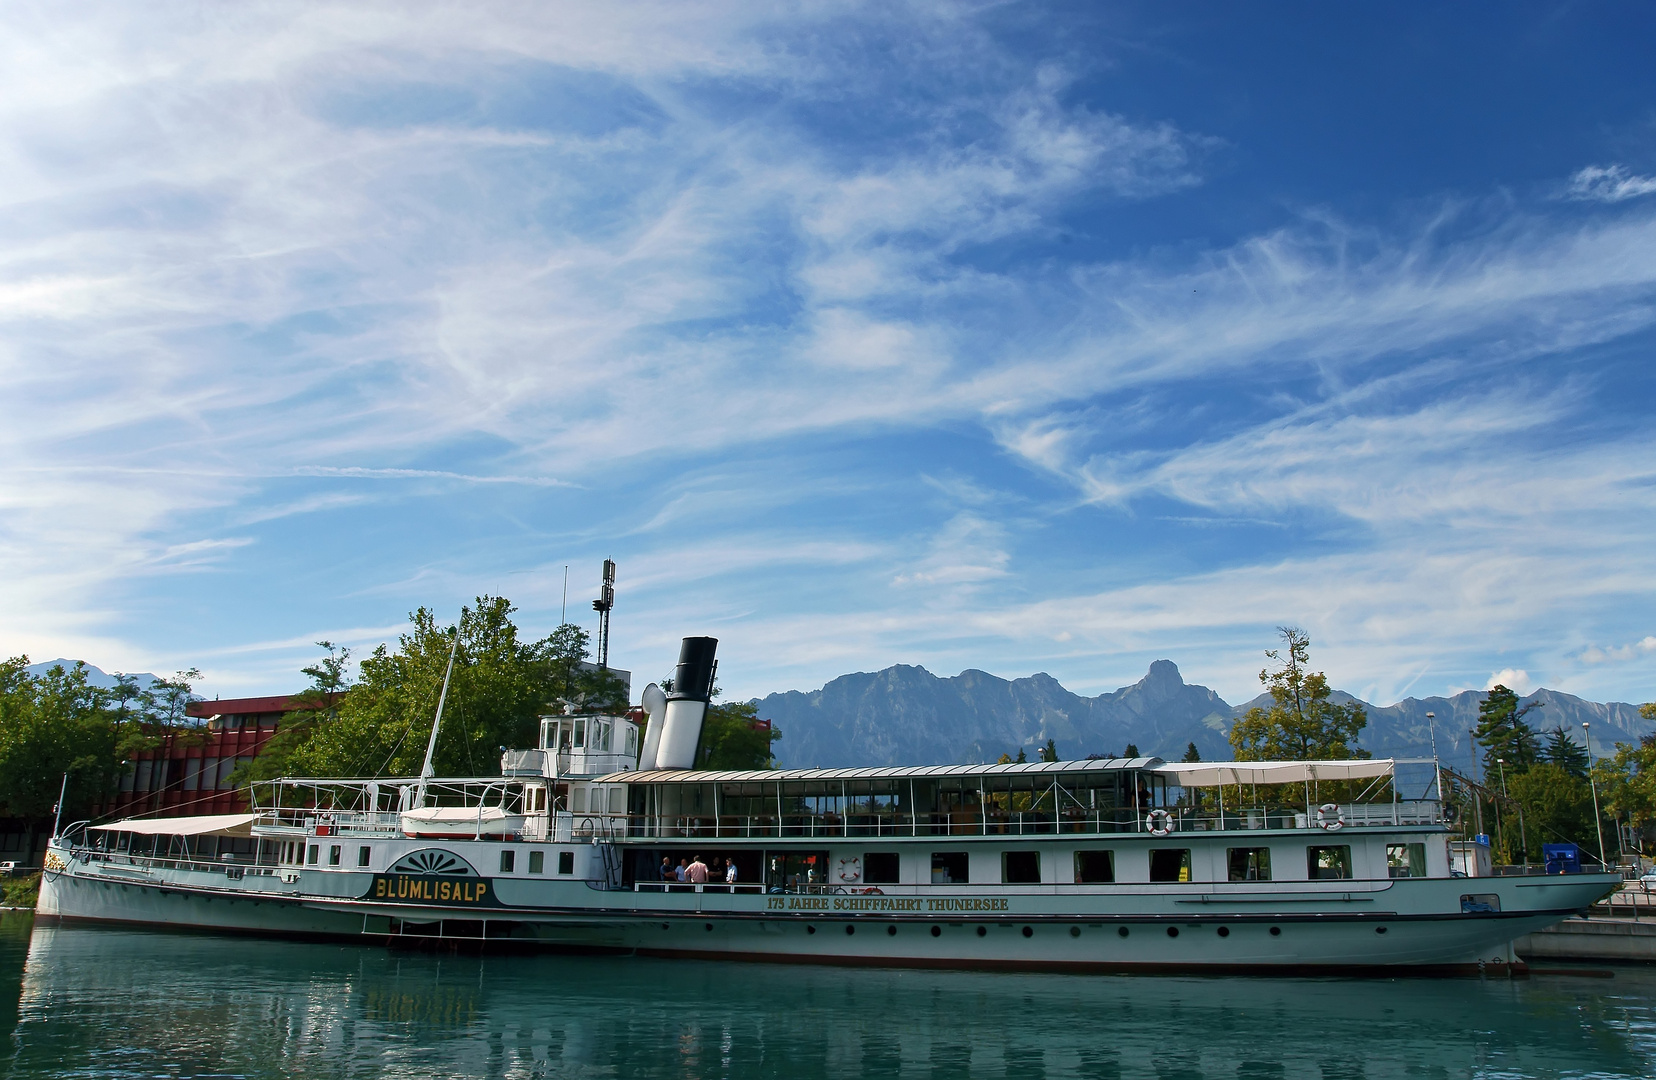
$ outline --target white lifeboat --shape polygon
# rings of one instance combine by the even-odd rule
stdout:
[[[419,807],[402,811],[400,817],[401,831],[410,838],[467,838],[520,834],[526,825],[525,815],[508,813],[500,807],[477,806],[473,807]]]

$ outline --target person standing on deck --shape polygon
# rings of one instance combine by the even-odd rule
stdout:
[[[708,868],[698,854],[686,869],[686,881],[695,884],[705,884],[708,878]]]
[[[734,885],[738,879],[738,873],[736,864],[734,859],[729,859],[726,864],[725,875],[725,880],[727,884]]]

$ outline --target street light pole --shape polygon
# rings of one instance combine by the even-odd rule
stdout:
[[[1599,849],[1601,869],[1606,868],[1606,855],[1602,832],[1602,822],[1596,788],[1596,779],[1593,774],[1593,758],[1590,739],[1590,722],[1583,721],[1584,736],[1589,762],[1589,778],[1592,791],[1595,814],[1595,826]]]

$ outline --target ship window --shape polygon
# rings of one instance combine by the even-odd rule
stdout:
[[[629,724],[626,731],[625,751],[627,756],[631,756],[636,757],[638,749],[637,744],[637,727]]]
[[[360,846],[358,854],[358,867],[366,867],[370,865],[371,848],[368,846]]]
[[[510,849],[500,851],[500,872],[508,874],[514,872],[515,862],[515,851]]]
[[[559,852],[558,865],[558,874],[570,875],[574,873],[574,853],[570,851]]]
[[[329,856],[329,866],[339,866],[341,862],[342,849],[340,845],[330,845]]]
[[[619,786],[614,786],[609,789],[608,805],[610,813],[615,814],[625,813],[625,789]]]
[[[529,874],[544,874],[545,854],[543,851],[533,851],[529,853],[528,870]]]
[[[963,884],[969,882],[969,855],[965,852],[933,852],[931,858],[931,880],[933,884]]]
[[[1228,881],[1271,881],[1270,848],[1229,848],[1227,853]]]
[[[1039,884],[1041,880],[1040,855],[1038,851],[1004,851],[1002,855],[1002,882],[1010,884]]]
[[[584,786],[577,786],[572,789],[571,796],[572,800],[571,807],[573,813],[585,813],[587,808],[586,806],[587,790]]]
[[[1075,882],[1084,884],[1113,883],[1115,879],[1113,867],[1113,852],[1109,850],[1081,850],[1075,852]]]
[[[869,852],[864,854],[864,864],[863,881],[869,884],[895,884],[899,882],[900,857],[897,852]]]
[[[1338,846],[1312,846],[1307,848],[1308,858],[1308,878],[1315,880],[1320,879],[1349,879],[1353,878],[1351,848],[1347,844]]]
[[[1427,877],[1425,843],[1387,844],[1387,860],[1389,877],[1394,878]]]
[[[1149,854],[1149,878],[1151,882],[1189,882],[1191,878],[1191,849],[1152,849]]]
[[[308,847],[308,863],[311,865],[317,865],[319,856],[319,846],[313,844]]]
[[[585,744],[585,733],[586,721],[577,719],[573,723],[573,748],[583,748]]]

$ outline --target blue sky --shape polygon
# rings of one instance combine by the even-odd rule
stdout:
[[[1380,702],[1507,681],[1623,701],[1656,698],[1656,64],[1656,13],[1644,5],[437,4],[424,5],[7,5],[0,27],[0,649],[135,671],[200,666],[207,695],[290,690],[321,637],[369,650],[421,603],[449,615],[478,592],[508,595],[534,635],[556,625],[568,564],[571,611],[588,622],[602,558],[620,563],[612,662],[653,678],[669,670],[681,635],[718,635],[726,690],[746,697],[903,662],[1016,676],[1044,670],[1088,694],[1134,681],[1160,656],[1234,701],[1249,698],[1278,623],[1303,625],[1333,682]]]

